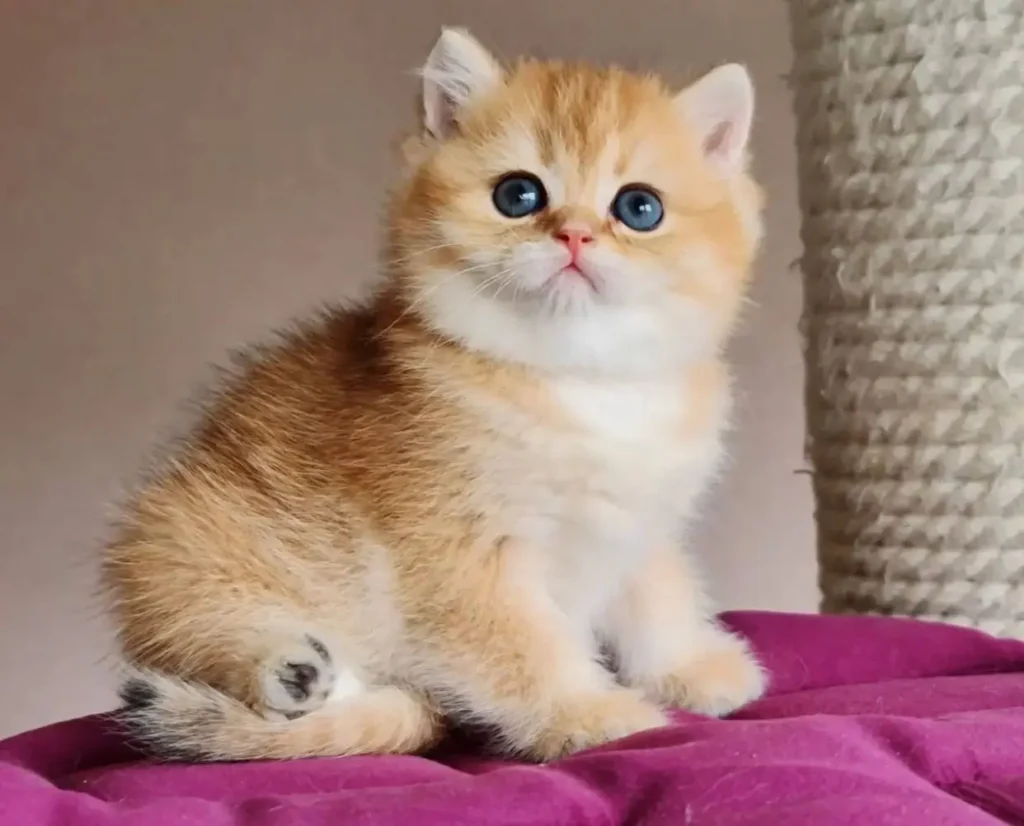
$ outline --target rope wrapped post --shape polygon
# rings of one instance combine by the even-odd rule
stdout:
[[[1024,637],[1024,0],[788,0],[795,57],[792,79],[797,117],[805,299],[804,326],[807,367],[808,454],[813,471],[823,612],[904,615],[977,627],[999,635]]]

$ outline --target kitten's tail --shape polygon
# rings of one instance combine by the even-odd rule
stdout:
[[[132,670],[119,692],[123,705],[118,716],[131,738],[147,753],[164,760],[197,762],[261,760],[343,755],[412,753],[426,750],[441,738],[441,722],[435,712],[413,695],[395,687],[376,688],[327,705],[295,719],[268,719],[231,697],[204,684],[186,681],[148,670]]]

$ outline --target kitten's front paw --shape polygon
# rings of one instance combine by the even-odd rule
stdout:
[[[658,728],[667,723],[667,718],[659,708],[645,701],[640,693],[625,689],[615,689],[572,699],[566,704],[527,751],[533,758],[543,762],[554,760],[588,748],[595,747],[643,731]]]
[[[308,634],[303,640],[274,652],[272,656],[264,661],[259,678],[261,704],[267,716],[282,716],[291,719],[313,711],[324,705],[335,683],[336,677],[329,652],[324,644]]]
[[[708,647],[670,672],[644,681],[644,687],[649,695],[661,703],[705,715],[718,717],[727,715],[760,698],[766,689],[767,679],[764,671],[742,639],[722,630],[714,634]]]

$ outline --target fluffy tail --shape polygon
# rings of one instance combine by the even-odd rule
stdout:
[[[295,719],[267,719],[240,702],[204,684],[185,681],[152,671],[134,670],[122,685],[120,718],[132,739],[151,755],[166,760],[197,762],[300,758],[318,756],[413,753],[425,750],[439,741],[443,729],[438,715],[417,696],[394,687],[375,688],[331,703]]]

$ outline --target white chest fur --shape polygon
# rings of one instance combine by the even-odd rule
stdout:
[[[692,401],[681,382],[592,383],[579,380],[559,380],[549,388],[570,427],[537,425],[495,429],[512,435],[496,447],[490,488],[498,493],[513,533],[546,555],[550,591],[567,613],[585,626],[591,626],[611,597],[655,546],[675,541],[684,518],[719,456],[717,427],[711,432],[691,433],[685,424]]]
[[[686,394],[680,387],[652,382],[639,383],[635,382],[597,383],[580,380],[562,380],[553,386],[554,393],[570,417],[576,419],[585,432],[597,443],[604,443],[606,447],[613,450],[621,444],[640,445],[647,442],[671,441],[672,430],[680,431],[686,404]]]

